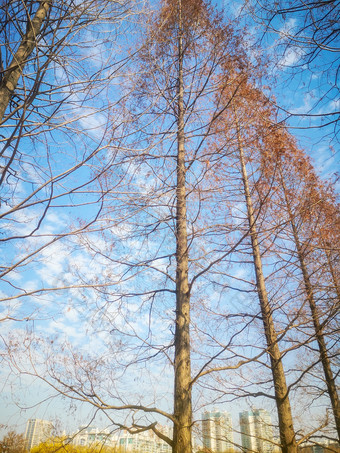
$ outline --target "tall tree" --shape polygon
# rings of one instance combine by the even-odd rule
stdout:
[[[304,211],[299,212],[293,211],[293,206],[292,195],[286,185],[282,168],[282,161],[285,157],[281,157],[278,163],[278,175],[283,193],[294,242],[301,272],[304,284],[306,297],[309,305],[315,333],[315,337],[317,341],[322,365],[328,392],[332,405],[336,428],[340,440],[340,405],[334,377],[332,371],[325,339],[323,322],[321,314],[317,306],[315,293],[306,261],[306,256],[312,240],[304,239],[305,245],[301,242],[297,225],[298,220],[300,217],[300,223],[306,223],[310,214],[318,216],[313,208],[320,200],[322,208],[322,201],[320,198],[321,187],[317,187],[317,179],[307,162],[302,158],[299,159],[299,166],[297,170],[300,180],[304,179],[305,191],[305,202],[298,208]],[[308,227],[312,233],[312,225],[308,225]],[[332,266],[330,261],[330,270],[332,274]],[[322,225],[318,227],[322,230]],[[294,198],[297,198],[295,193]]]
[[[135,59],[121,96],[109,89],[104,92],[118,104],[98,108],[108,112],[100,137],[89,134],[72,134],[82,158],[81,166],[90,170],[75,188],[71,185],[64,195],[72,207],[76,196],[79,204],[88,204],[90,199],[81,197],[88,180],[97,211],[90,220],[80,222],[78,234],[59,233],[56,237],[68,237],[73,247],[69,267],[58,269],[59,281],[71,290],[64,316],[83,321],[74,345],[70,344],[74,334],[74,326],[59,324],[55,308],[64,303],[56,294],[50,316],[55,318],[48,329],[35,322],[33,334],[21,341],[10,335],[7,344],[13,367],[30,375],[37,375],[59,393],[76,402],[83,402],[106,415],[113,427],[127,429],[132,433],[150,429],[171,445],[175,453],[191,453],[193,385],[213,373],[238,368],[252,361],[256,364],[268,351],[273,371],[275,394],[278,405],[282,443],[285,451],[295,451],[296,447],[279,342],[265,285],[260,254],[258,220],[263,212],[254,209],[248,186],[246,228],[231,214],[247,189],[248,175],[243,173],[244,191],[240,190],[237,178],[230,186],[215,174],[228,154],[238,151],[242,162],[242,139],[248,139],[247,121],[237,137],[234,120],[222,139],[214,127],[227,111],[234,118],[230,105],[249,75],[250,64],[243,49],[242,38],[214,12],[210,4],[200,0],[162,2],[160,9],[148,18],[141,48]],[[261,305],[261,314],[235,313],[239,323],[233,333],[219,328],[229,316],[227,307],[222,315],[214,313],[212,289],[219,288],[218,299],[230,282],[222,270],[228,269],[231,253],[248,253],[244,239],[250,236]],[[244,357],[240,351],[245,346],[235,340],[260,318],[264,323],[266,345],[253,357]],[[104,61],[100,61],[100,73],[87,92],[90,99],[111,81],[112,74]],[[219,326],[212,336],[199,317],[199,311],[213,315]],[[159,430],[156,421],[160,417],[170,421],[174,428],[173,440]],[[55,181],[64,184],[63,175],[59,173],[47,181],[55,190]],[[53,192],[45,200],[46,204],[62,199],[62,194]],[[269,129],[260,123],[258,141],[263,141]],[[45,288],[27,292],[23,283],[22,297],[40,294]],[[94,97],[90,107],[96,111],[102,98]],[[245,117],[249,110],[240,105],[240,115]],[[106,41],[102,52],[109,59]],[[244,94],[244,105],[252,99]],[[227,213],[220,209],[229,203]],[[229,92],[226,99],[221,85]],[[21,350],[26,360],[19,360]],[[46,290],[61,289],[61,285]],[[17,259],[16,269],[22,264]],[[153,388],[156,381],[160,389]],[[101,29],[94,29],[101,36]],[[51,330],[57,334],[49,336]]]
[[[296,248],[291,254],[296,255],[305,296],[309,306],[311,319],[325,377],[325,380],[333,411],[336,428],[339,435],[339,401],[334,377],[332,371],[326,341],[326,331],[327,325],[333,318],[338,309],[329,307],[329,312],[326,317],[317,306],[317,297],[320,297],[321,281],[325,279],[325,269],[333,282],[333,287],[336,291],[336,286],[332,272],[332,261],[327,259],[327,253],[323,252],[324,247],[320,239],[329,230],[327,211],[333,204],[333,216],[337,217],[334,197],[317,176],[306,154],[297,148],[293,137],[281,126],[275,124],[268,129],[268,134],[264,136],[265,150],[263,158],[263,179],[269,184],[273,184],[275,188],[272,195],[277,204],[276,209],[280,210],[280,218],[277,223],[282,224],[286,212],[287,222],[292,233],[288,236]],[[316,258],[319,269],[309,269],[308,263],[311,264]],[[263,186],[258,186],[264,198]],[[269,123],[269,117],[265,120]]]
[[[178,88],[177,99],[177,157],[176,168],[177,172],[176,195],[176,310],[174,343],[175,347],[174,368],[175,377],[174,382],[174,414],[175,418],[174,431],[174,453],[190,453],[192,448],[191,430],[192,426],[191,380],[191,353],[190,330],[190,293],[188,275],[188,241],[186,213],[186,187],[185,144],[184,117],[185,110],[184,103],[184,88],[183,67],[184,49],[183,34],[182,1],[178,0],[177,12],[178,20],[178,77],[177,84]]]
[[[288,390],[282,360],[282,355],[279,348],[278,341],[278,336],[276,332],[272,315],[272,310],[268,298],[263,270],[257,230],[256,227],[256,215],[253,207],[247,173],[244,153],[241,136],[241,132],[238,118],[235,112],[236,129],[241,170],[248,216],[249,230],[252,246],[257,289],[260,303],[263,323],[271,364],[271,368],[275,392],[275,398],[278,412],[279,426],[282,449],[283,452],[297,452],[297,447]]]

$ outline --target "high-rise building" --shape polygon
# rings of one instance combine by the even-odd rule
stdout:
[[[256,451],[262,453],[271,453],[274,447],[273,438],[273,434],[271,418],[268,412],[263,409],[254,409],[251,411],[245,411],[240,413],[239,417],[242,446],[245,450]]]
[[[53,425],[51,421],[38,419],[29,419],[26,425],[25,438],[28,451],[35,446],[36,446],[50,438],[53,430]]]
[[[203,446],[215,453],[221,453],[234,448],[233,439],[233,431],[230,413],[213,410],[214,411],[204,411],[202,420]]]

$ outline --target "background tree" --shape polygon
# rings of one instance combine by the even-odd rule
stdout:
[[[329,313],[318,307],[324,297],[320,288],[329,285],[327,277],[323,273],[327,266],[327,260],[325,255],[320,254],[322,247],[318,237],[324,235],[323,230],[327,231],[329,219],[322,213],[324,204],[335,203],[331,190],[327,190],[316,174],[305,153],[297,149],[294,139],[280,126],[273,126],[264,139],[265,145],[263,157],[263,181],[258,187],[263,198],[267,196],[267,187],[272,183],[275,189],[272,194],[275,203],[269,204],[269,210],[273,207],[279,217],[276,221],[283,231],[288,234],[287,239],[295,244],[295,251],[291,251],[291,256],[296,256],[297,261],[296,265],[300,271],[300,278],[309,307],[311,324],[315,327],[310,341],[314,340],[314,334],[317,341],[328,390],[332,405],[336,426],[338,417],[338,396],[329,358],[333,353],[327,348],[325,339],[330,332],[329,325],[338,309],[329,305]],[[281,250],[287,250],[287,241],[285,247],[281,246]],[[288,225],[291,229],[291,234],[287,233]],[[277,242],[280,233],[272,242]],[[326,280],[326,284],[322,284],[321,280]],[[287,224],[283,223],[287,217]],[[285,205],[280,202],[284,199]],[[265,180],[268,184],[263,184]],[[334,242],[334,251],[336,246]],[[322,267],[323,271],[319,272]],[[283,213],[287,212],[287,216]]]
[[[257,152],[256,146],[260,144],[261,132],[257,127],[255,135],[253,129],[261,123],[263,106],[258,105],[254,110],[254,104],[260,104],[261,100],[258,90],[244,80],[233,97],[230,108],[225,110],[219,119],[219,127],[227,135],[234,137],[234,154],[238,157],[244,196],[246,204],[246,221],[248,228],[249,239],[251,243],[251,253],[254,263],[254,270],[256,282],[256,287],[261,309],[261,316],[268,354],[270,359],[270,365],[278,414],[281,443],[283,451],[296,451],[297,446],[295,436],[292,413],[289,398],[289,389],[287,385],[283,364],[283,356],[280,350],[279,341],[283,336],[277,334],[273,316],[274,308],[268,296],[262,262],[262,255],[260,249],[260,236],[257,230],[257,223],[261,223],[264,208],[262,204],[255,210],[252,198],[251,189],[246,166],[251,160],[252,153]],[[258,177],[256,172],[253,172],[253,179]],[[229,95],[227,89],[223,96]],[[249,156],[246,156],[246,148]],[[225,165],[229,164],[227,160]]]
[[[106,149],[110,140],[106,134],[107,123],[113,105],[117,100],[112,95],[110,103],[105,103],[102,97],[103,93],[110,90],[108,79],[113,80],[119,57],[112,44],[118,40],[116,27],[127,13],[127,3],[107,1],[97,2],[90,1],[77,4],[67,1],[59,3],[28,1],[2,2],[0,13],[3,19],[0,30],[1,36],[1,145],[1,206],[0,217],[2,233],[0,238],[3,250],[0,272],[3,310],[1,319],[21,319],[24,313],[19,313],[20,299],[25,298],[31,302],[30,296],[46,293],[53,284],[50,276],[46,276],[49,282],[36,282],[30,291],[13,282],[17,277],[27,275],[32,261],[40,262],[50,255],[49,250],[63,249],[60,243],[94,221],[100,209],[100,196],[89,192],[89,186],[96,177],[91,169],[96,168],[96,173],[100,173],[107,163],[100,166],[101,155],[107,155]],[[70,223],[62,213],[62,209],[68,209]],[[95,52],[88,50],[95,40],[97,44]],[[94,207],[91,212],[85,213],[85,205]],[[37,312],[37,306],[32,306],[31,313]],[[116,117],[117,125],[111,129],[116,130],[120,120]]]
[[[240,128],[237,117],[236,120],[237,135],[241,169],[247,208],[249,227],[249,231],[252,243],[253,254],[257,288],[261,309],[265,332],[271,363],[277,408],[278,412],[280,434],[281,438],[282,450],[287,452],[292,451],[293,453],[297,449],[292,415],[289,398],[289,394],[282,361],[282,355],[278,343],[278,336],[276,332],[272,315],[272,309],[270,305],[267,293],[264,276],[258,237],[256,226],[256,215],[254,211],[250,190],[242,141],[240,133]]]
[[[9,431],[3,438],[0,442],[0,452],[3,453],[24,453],[27,451],[26,446],[26,442],[24,437],[22,434],[18,434],[14,431]]]
[[[249,86],[245,88],[248,92],[245,96],[240,87],[235,98],[237,103],[238,97],[242,99],[234,110],[234,115],[242,115],[242,129],[232,126],[232,114],[226,110],[218,127],[231,135],[234,129],[235,142],[240,141],[241,131],[243,140],[246,144],[249,155],[247,162],[251,170],[252,186],[250,190],[248,181],[247,190],[248,198],[255,197],[257,208],[255,217],[252,205],[253,221],[249,226],[251,235],[259,239],[252,229],[252,225],[260,225],[261,231],[261,240],[264,251],[259,257],[267,260],[266,267],[269,274],[266,280],[268,285],[279,281],[278,277],[285,268],[278,265],[287,260],[287,265],[291,266],[292,258],[283,258],[282,254],[279,259],[273,259],[273,246],[282,235],[279,231],[287,232],[287,225],[284,220],[281,204],[282,196],[277,189],[277,176],[280,159],[280,151],[276,152],[276,145],[281,150],[293,140],[288,133],[279,141],[280,145],[275,142],[277,129],[283,129],[275,124],[276,111],[271,107],[269,100],[254,86]],[[297,277],[292,278],[292,272],[286,269],[287,273],[283,284],[276,288],[274,296],[271,296],[271,316],[276,315],[280,322],[276,321],[280,334],[279,338],[281,342],[287,345],[292,337],[292,332],[311,327],[311,318],[307,321],[301,319],[302,310],[295,307],[289,316],[290,305],[294,299],[283,302],[288,288],[296,286],[294,281]],[[286,395],[298,386],[302,387],[301,382],[305,373],[309,374],[311,365],[305,361],[301,362],[301,374],[295,374],[293,383],[286,387]],[[279,354],[281,364],[285,360],[288,354],[298,348],[297,336],[289,347],[285,347],[283,354]],[[297,190],[291,192],[294,201],[301,200],[301,204],[306,203],[306,194],[297,196]],[[296,164],[298,169],[302,170],[301,163],[306,157],[301,152],[300,159]],[[302,174],[298,177],[291,177],[291,182],[301,183]],[[311,211],[311,205],[308,209],[304,204],[304,211],[307,216]],[[315,227],[309,224],[305,231],[314,231]],[[293,375],[291,366],[288,361],[289,376]],[[330,321],[334,315],[333,309],[326,322]],[[315,188],[315,193],[320,193],[320,187]],[[313,341],[314,337],[312,333],[308,340]],[[298,344],[303,348],[305,344],[304,341]],[[229,162],[232,162],[230,158],[230,143],[229,146]],[[229,121],[225,127],[223,121]],[[285,324],[281,321],[286,317]],[[259,394],[254,391],[253,396]],[[243,175],[248,178],[243,170]],[[273,213],[276,217],[270,217]],[[239,392],[235,391],[234,395]]]
[[[309,247],[306,243],[302,244],[299,237],[297,225],[297,215],[293,213],[291,200],[289,200],[289,194],[280,168],[279,170],[282,188],[284,195],[293,236],[304,284],[305,288],[306,297],[308,301],[314,328],[320,354],[320,357],[324,372],[328,393],[332,404],[334,419],[340,441],[340,404],[334,377],[331,367],[328,350],[325,339],[324,331],[324,327],[321,314],[316,302],[315,291],[311,279],[311,275],[308,269],[305,259]],[[318,202],[318,194],[312,193],[317,190],[314,175],[306,172],[309,180],[306,184],[309,193],[308,199],[310,208]],[[301,165],[299,165],[300,175],[302,170]],[[312,211],[315,216],[318,213]],[[310,229],[313,226],[309,225]],[[331,317],[334,317],[332,312]],[[304,209],[307,209],[305,205]]]

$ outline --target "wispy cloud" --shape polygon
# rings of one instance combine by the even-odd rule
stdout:
[[[304,53],[301,48],[297,47],[288,47],[279,61],[279,65],[283,67],[292,67],[298,64]]]

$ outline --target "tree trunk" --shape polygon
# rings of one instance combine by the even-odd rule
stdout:
[[[186,216],[186,179],[185,156],[184,117],[183,90],[183,46],[181,32],[181,0],[179,2],[178,71],[178,94],[177,104],[178,108],[177,157],[176,218],[176,257],[177,261],[176,278],[176,316],[175,339],[175,356],[174,365],[175,369],[174,398],[174,415],[175,419],[173,439],[173,453],[191,453],[192,449],[191,442],[192,413],[191,400],[191,373],[190,350],[190,299],[188,277],[187,221]]]
[[[0,84],[0,124],[2,124],[4,115],[7,107],[15,91],[19,79],[23,72],[24,67],[29,57],[32,53],[37,44],[36,38],[40,31],[43,23],[45,20],[50,7],[51,2],[39,2],[40,4],[34,17],[32,20],[28,19],[26,32],[8,68],[5,69],[3,77]]]
[[[339,440],[340,440],[340,409],[339,398],[327,351],[327,348],[323,332],[323,328],[320,322],[320,315],[317,307],[315,301],[313,289],[305,261],[304,256],[303,248],[301,244],[288,197],[285,183],[281,171],[280,173],[281,183],[283,189],[290,222],[301,271],[302,273],[305,289],[306,296],[311,312],[315,334],[318,345],[321,360],[324,372],[327,388],[331,402],[337,431]]]
[[[329,246],[323,240],[322,243],[323,249],[327,258],[327,262],[332,279],[334,287],[335,292],[336,292],[338,302],[340,305],[340,288],[336,273],[332,262]]]
[[[278,343],[270,306],[268,299],[263,272],[261,256],[259,246],[254,213],[244,157],[243,147],[241,141],[239,125],[236,118],[239,153],[246,202],[249,227],[251,238],[252,248],[256,279],[256,283],[259,299],[268,351],[270,358],[278,416],[282,453],[297,453],[297,448],[293,424],[293,420],[286,381],[282,362],[282,358]]]

